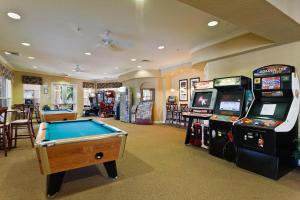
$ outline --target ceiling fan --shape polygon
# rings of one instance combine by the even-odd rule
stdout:
[[[72,71],[77,73],[84,72],[86,71],[84,70],[77,64],[73,70],[72,68]]]
[[[106,30],[101,36],[101,39],[100,44],[99,42],[96,46],[97,49],[100,46],[108,48],[113,51],[121,51],[125,48],[130,46],[130,43],[124,40],[118,39],[117,41],[115,34],[113,38],[112,36],[112,32],[110,30]]]

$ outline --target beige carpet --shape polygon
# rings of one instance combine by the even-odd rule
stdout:
[[[129,132],[124,159],[118,161],[119,180],[113,180],[105,177],[99,172],[104,170],[93,166],[69,172],[66,176],[61,191],[55,199],[76,200],[176,200],[261,200],[300,200],[300,169],[295,170],[279,180],[275,181],[238,168],[232,163],[210,156],[206,150],[184,145],[185,130],[163,125],[157,125],[147,126],[128,124],[108,119],[107,123]],[[0,200],[40,200],[45,199],[46,177],[40,174],[35,152],[30,146],[30,141],[26,140],[19,143],[19,147],[9,152],[8,157],[4,157],[3,152],[0,152]]]

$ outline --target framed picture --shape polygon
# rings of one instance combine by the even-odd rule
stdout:
[[[196,83],[200,82],[200,77],[196,77],[194,78],[190,78],[190,88],[191,86],[190,93],[190,97],[192,98],[193,91],[197,88],[195,87]]]
[[[179,80],[179,101],[188,101],[188,79],[181,79],[183,80]]]

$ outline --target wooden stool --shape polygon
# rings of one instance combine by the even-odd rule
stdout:
[[[29,138],[33,148],[34,146],[34,138],[35,136],[33,127],[32,122],[32,113],[33,109],[28,108],[25,109],[26,119],[19,119],[11,122],[10,125],[10,146],[12,147],[12,141],[14,141],[14,145],[13,147],[16,147],[17,143],[17,139],[25,139]],[[26,129],[28,130],[28,134],[21,134],[23,135],[18,134],[18,129]]]
[[[0,141],[2,144],[2,145],[4,152],[5,156],[7,156],[7,149],[9,141],[7,125],[6,121],[7,119],[7,107],[0,107],[0,114],[1,118],[0,125]]]

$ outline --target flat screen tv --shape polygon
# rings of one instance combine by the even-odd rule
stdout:
[[[190,104],[190,108],[193,109],[200,109],[213,110],[217,94],[217,90],[215,89],[206,89],[202,90],[194,90]]]

